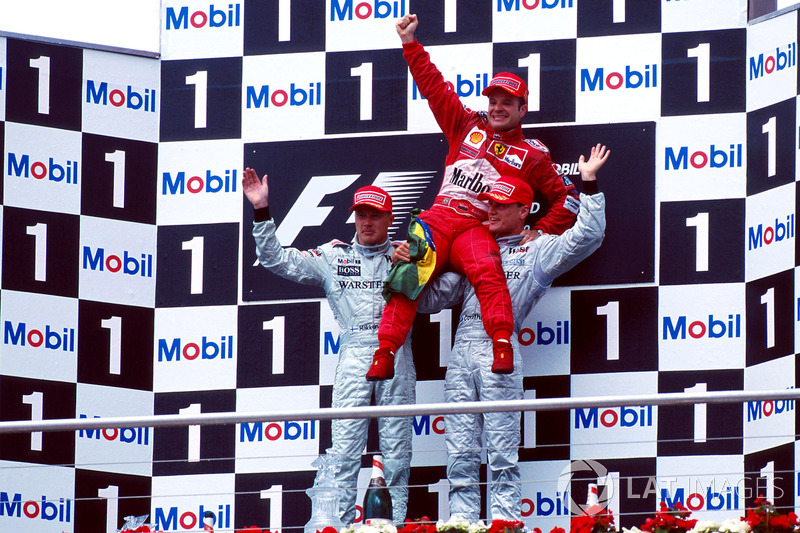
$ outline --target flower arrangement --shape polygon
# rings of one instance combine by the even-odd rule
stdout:
[[[691,512],[680,503],[669,506],[663,501],[653,518],[649,518],[640,527],[622,528],[622,533],[800,533],[800,520],[794,512],[782,514],[769,502],[762,498],[757,498],[754,509],[748,509],[745,517],[728,519],[720,523],[710,520],[689,519]],[[493,520],[488,527],[483,521],[471,522],[465,519],[452,517],[446,521],[440,520],[435,523],[426,515],[418,519],[406,522],[399,530],[389,522],[370,525],[351,525],[339,530],[333,527],[325,527],[315,533],[526,533],[525,524],[520,521]],[[570,533],[617,533],[613,515],[609,510],[602,510],[573,517],[570,522]],[[120,530],[121,533],[150,533],[154,531],[144,524],[129,521],[126,525],[137,526]],[[250,526],[235,531],[235,533],[271,533],[267,530],[256,526]],[[548,533],[567,533],[562,527],[555,527]],[[533,528],[529,533],[542,533],[541,529]]]
[[[406,522],[404,526],[397,533],[436,533],[437,529],[427,515],[412,521]]]
[[[785,514],[780,514],[773,505],[762,497],[758,497],[755,502],[756,508],[748,510],[744,519],[750,527],[750,533],[792,533],[796,531],[800,525],[797,515],[793,512]]]
[[[607,510],[603,510],[599,512],[591,514],[586,514],[573,517],[570,522],[570,533],[615,533],[616,529],[614,522],[613,514]]]
[[[670,507],[666,503],[662,501],[660,505],[660,510],[657,511],[654,518],[648,518],[645,523],[640,527],[642,531],[650,533],[685,533],[693,529],[696,525],[698,521],[695,519],[689,519],[691,512],[679,502]]]
[[[524,533],[525,529],[524,523],[520,521],[493,520],[488,530],[488,533]]]
[[[728,519],[720,523],[710,520],[699,520],[689,519],[690,511],[678,503],[670,508],[662,501],[660,509],[653,518],[649,518],[640,528],[623,528],[623,533],[800,533],[800,521],[795,513],[791,511],[785,514],[780,514],[773,505],[762,497],[755,500],[756,508],[748,509],[745,517]]]
[[[364,524],[357,526],[353,524],[341,529],[339,533],[398,533],[397,528],[389,522],[378,522],[380,523],[370,525]],[[320,533],[328,533],[329,528],[335,530],[334,528],[326,527]]]
[[[485,523],[481,520],[475,523],[471,523],[469,520],[455,517],[451,517],[448,521],[439,520],[436,524],[436,533],[486,533],[487,529]]]

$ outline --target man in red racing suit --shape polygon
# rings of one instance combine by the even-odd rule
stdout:
[[[509,340],[513,327],[511,303],[496,243],[482,223],[487,220],[488,206],[477,199],[478,194],[489,190],[500,176],[512,176],[525,181],[536,193],[547,199],[551,207],[530,232],[534,238],[542,233],[561,234],[575,223],[580,204],[578,192],[568,178],[560,174],[550,157],[548,149],[538,141],[525,139],[521,130],[521,120],[527,109],[528,90],[524,80],[511,73],[498,73],[482,92],[489,98],[488,112],[475,112],[464,107],[452,86],[448,84],[414,36],[419,21],[414,13],[399,19],[396,25],[411,74],[421,93],[426,99],[449,144],[442,185],[432,207],[418,217],[429,227],[436,253],[434,276],[448,263],[467,277],[474,288],[480,304],[484,327],[493,341],[494,362],[491,370],[496,373],[511,373],[513,369],[513,351]],[[412,324],[416,310],[416,301],[399,292],[393,292],[383,312],[378,334],[379,346],[367,375],[368,380],[391,379],[394,368],[393,353],[403,344]]]

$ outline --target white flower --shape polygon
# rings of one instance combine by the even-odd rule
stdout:
[[[436,523],[437,532],[452,530],[461,531],[465,533],[471,533],[470,529],[472,526],[467,519],[456,517],[450,517],[447,522],[440,520]]]
[[[689,531],[689,533],[708,533],[715,532],[719,530],[719,524],[712,520],[698,520],[695,525],[694,528]]]
[[[371,525],[361,525],[357,528],[353,525],[348,526],[340,530],[340,533],[397,533],[396,527],[392,524],[388,522]]]
[[[749,533],[750,529],[750,525],[745,521],[738,518],[734,518],[723,521],[718,530],[722,533]]]
[[[488,529],[482,520],[480,520],[476,523],[472,524],[470,524],[468,529],[468,533],[483,533]]]
[[[644,533],[639,528],[634,526],[635,527],[629,528],[631,529],[623,527],[622,530],[623,533]]]

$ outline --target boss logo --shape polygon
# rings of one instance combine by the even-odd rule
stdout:
[[[361,276],[360,266],[358,265],[339,265],[337,269],[337,276]]]

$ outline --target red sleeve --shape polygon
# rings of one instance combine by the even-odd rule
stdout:
[[[560,235],[575,224],[580,203],[578,191],[569,179],[559,173],[555,168],[552,160],[546,153],[533,166],[529,176],[531,185],[535,193],[544,195],[550,206],[547,212],[534,224],[534,229],[540,229],[545,233]]]
[[[472,115],[463,105],[451,84],[447,83],[439,70],[431,61],[429,55],[416,40],[410,43],[403,44],[404,56],[412,76],[421,94],[426,98],[436,120],[442,131],[450,143],[462,141],[459,134]]]

